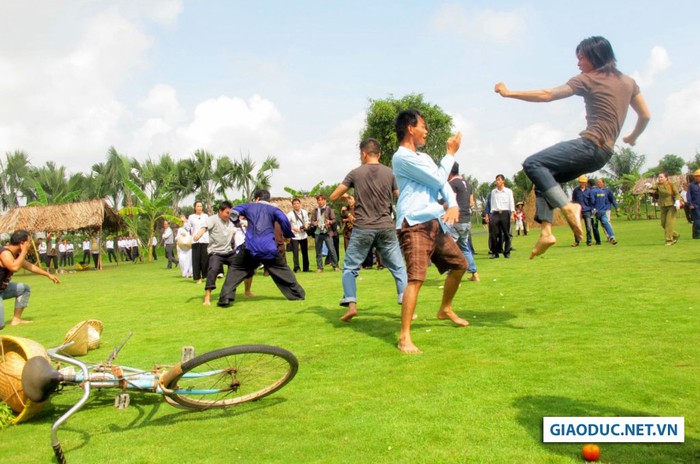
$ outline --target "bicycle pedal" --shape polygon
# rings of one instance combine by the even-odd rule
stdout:
[[[183,346],[181,352],[181,363],[184,363],[194,358],[195,356],[195,350],[194,346]]]
[[[115,397],[114,406],[116,409],[121,410],[125,409],[129,406],[130,402],[130,395],[127,393],[122,393],[120,394],[119,394]]]

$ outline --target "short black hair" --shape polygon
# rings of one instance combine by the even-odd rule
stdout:
[[[228,201],[226,200],[222,201],[219,204],[218,210],[221,211],[222,211],[226,209],[230,209],[232,208],[232,204]]]
[[[407,128],[410,126],[414,127],[418,124],[419,118],[425,119],[423,114],[419,110],[415,109],[408,109],[400,112],[397,116],[395,122],[395,129],[398,141],[400,144],[403,140],[407,132]]]
[[[296,197],[292,199],[292,204],[296,202],[302,203],[300,202],[302,201],[298,198]]]
[[[260,189],[254,192],[254,199],[258,199],[264,201],[270,201],[271,197],[270,192],[264,189]]]
[[[505,181],[505,176],[502,174],[498,174],[497,176],[496,174],[496,179],[502,178],[500,179],[504,181]]]
[[[458,162],[454,162],[454,163],[451,169],[450,174],[455,176],[459,174],[459,166]]]
[[[11,235],[10,240],[10,245],[19,245],[23,242],[27,241],[29,239],[29,235],[30,235],[28,231],[21,229],[17,230]]]
[[[620,74],[616,67],[616,58],[610,42],[602,36],[592,36],[581,41],[576,48],[576,54],[582,53],[591,63],[596,71],[606,74]]]
[[[360,148],[361,152],[364,152],[368,154],[375,155],[379,156],[381,152],[381,148],[380,144],[376,139],[372,138],[364,139],[360,144]]]

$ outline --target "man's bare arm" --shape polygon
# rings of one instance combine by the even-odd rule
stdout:
[[[549,89],[526,91],[513,91],[508,89],[503,82],[501,82],[495,85],[494,91],[505,98],[512,98],[524,101],[533,102],[549,102],[566,98],[574,95],[573,89],[566,84]]]
[[[335,201],[337,200],[349,190],[349,187],[344,185],[345,184],[340,184],[329,197],[331,201]]]
[[[638,118],[635,126],[632,132],[628,136],[623,137],[623,141],[631,146],[635,145],[637,139],[646,128],[650,119],[650,112],[643,96],[639,93],[634,97],[630,103],[630,105],[636,113]]]

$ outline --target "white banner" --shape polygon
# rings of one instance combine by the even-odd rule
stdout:
[[[602,443],[606,442],[627,443],[684,443],[684,417],[543,417],[543,442],[549,443],[554,442],[574,443],[579,442]]]

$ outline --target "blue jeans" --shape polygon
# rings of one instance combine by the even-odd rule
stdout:
[[[315,237],[315,246],[316,254],[317,268],[321,270],[323,269],[323,260],[322,249],[324,242],[328,250],[328,254],[330,257],[330,263],[333,268],[334,269],[338,267],[338,261],[336,251],[333,243],[333,239],[327,234],[316,234]]]
[[[351,238],[345,254],[342,272],[343,297],[339,305],[346,306],[357,301],[356,297],[357,293],[356,279],[359,274],[362,263],[365,259],[370,249],[374,246],[382,257],[384,265],[394,277],[398,299],[398,303],[402,303],[403,293],[407,285],[407,274],[397,235],[395,229],[362,229],[355,227],[352,232]]]
[[[692,220],[692,235],[693,239],[700,239],[700,211],[698,208],[690,209]]]
[[[612,154],[597,145],[586,137],[573,140],[561,142],[528,157],[522,164],[525,172],[535,185],[536,198],[536,212],[535,221],[553,223],[553,210],[564,206],[569,202],[569,198],[564,192],[560,184],[570,181],[582,174],[594,172],[605,166]]]
[[[599,211],[596,213],[596,217],[604,229],[608,237],[608,241],[614,238],[614,232],[608,218],[607,211]]]
[[[468,263],[467,272],[476,273],[477,270],[473,255],[468,243],[471,227],[471,223],[454,223],[450,232],[453,238],[464,255]]]
[[[30,288],[28,285],[21,283],[16,283],[10,282],[4,291],[0,292],[0,330],[4,327],[4,308],[3,299],[17,298],[16,299],[14,308],[25,308],[28,304],[30,293]]]

